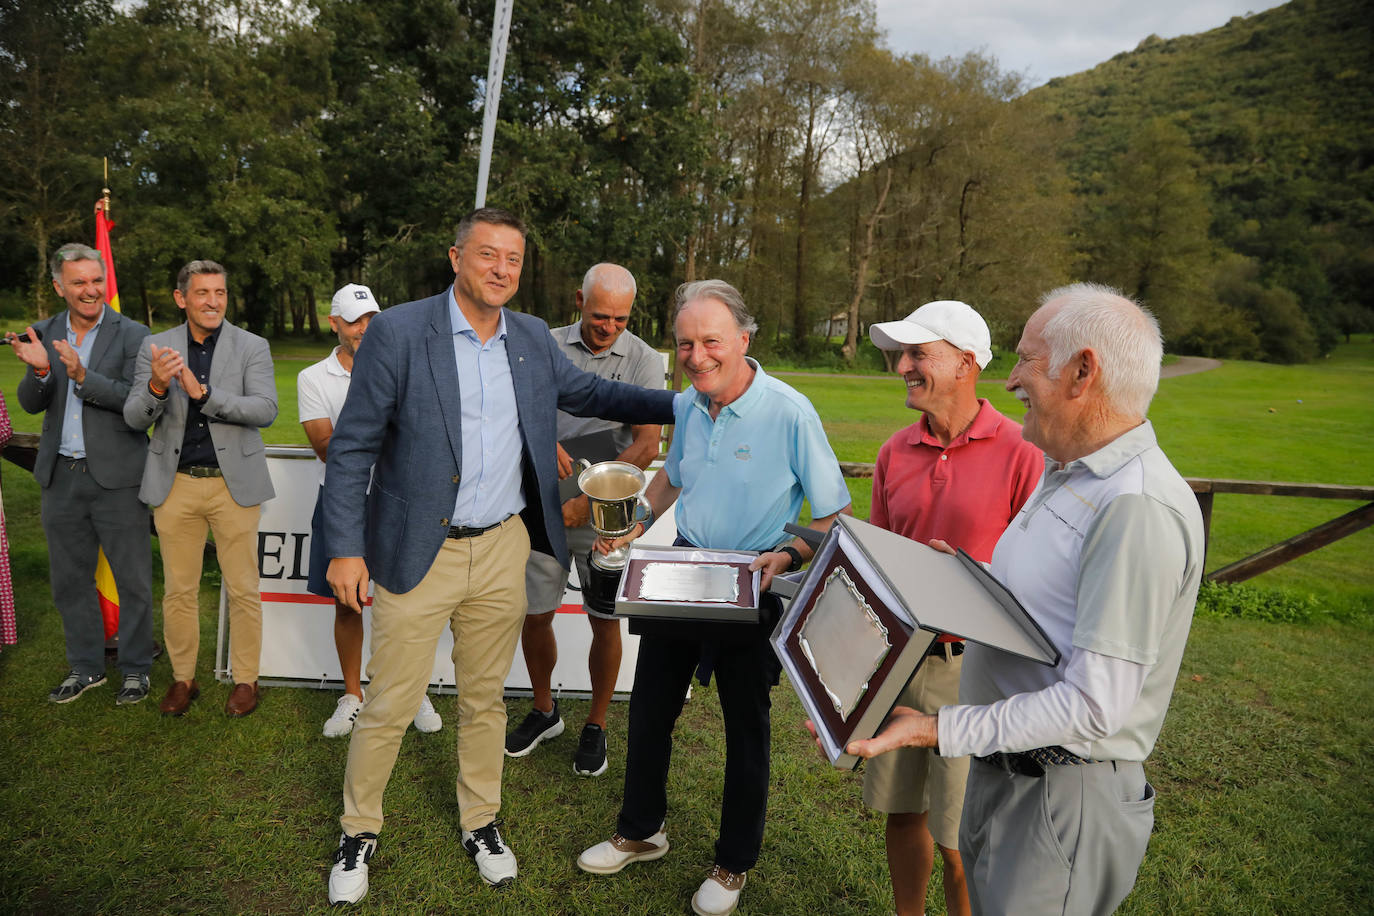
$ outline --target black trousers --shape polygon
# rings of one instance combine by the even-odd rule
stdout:
[[[691,626],[682,627],[682,635],[641,634],[630,708],[624,798],[616,831],[628,839],[643,840],[658,831],[667,814],[666,784],[672,749],[672,731],[683,706],[686,689],[706,650],[712,659],[726,732],[725,774],[719,835],[715,845],[715,864],[738,874],[749,870],[757,861],[762,843],[769,785],[771,687],[778,682],[780,667],[768,641],[768,628],[725,623],[739,629],[739,639],[725,640],[694,638]]]

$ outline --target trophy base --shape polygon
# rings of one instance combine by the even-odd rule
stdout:
[[[588,582],[582,583],[583,600],[587,607],[600,613],[609,615],[615,613],[616,599],[623,568],[606,568],[602,564],[606,558],[592,550],[589,556]]]

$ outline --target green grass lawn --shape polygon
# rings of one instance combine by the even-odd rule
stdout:
[[[7,465],[4,480],[18,591],[20,644],[0,652],[0,741],[7,764],[0,792],[7,855],[0,859],[1,912],[14,913],[227,914],[324,912],[328,855],[335,844],[346,743],[318,734],[337,697],[331,692],[268,688],[259,711],[242,721],[222,716],[228,689],[203,675],[214,643],[213,591],[202,593],[202,697],[184,720],[162,719],[154,703],[171,678],[165,658],[153,668],[154,698],[136,707],[115,708],[113,681],[62,707],[43,698],[64,672],[60,623],[50,604],[34,482]],[[1373,631],[1344,625],[1290,626],[1203,618],[1195,623],[1171,713],[1147,771],[1160,790],[1155,832],[1135,890],[1121,911],[1130,914],[1368,913],[1374,821],[1368,757],[1374,743]],[[654,914],[687,912],[686,900],[711,863],[724,737],[714,688],[697,689],[679,726],[670,789],[670,855],[611,877],[588,877],[573,865],[576,854],[611,831],[620,797],[627,704],[612,704],[610,769],[602,779],[584,780],[570,774],[573,731],[522,760],[507,761],[503,812],[506,835],[520,858],[522,876],[508,892],[485,889],[458,844],[451,695],[436,699],[449,724],[436,735],[407,734],[386,797],[387,820],[364,912],[483,914]],[[827,768],[801,733],[801,707],[785,684],[775,691],[772,794],[764,854],[744,893],[742,914],[864,914],[889,912],[880,820],[861,806],[860,775]],[[582,702],[567,701],[564,715],[576,722]],[[941,912],[937,876],[930,913]],[[513,701],[512,718],[524,714],[527,701]]]
[[[345,744],[318,734],[336,699],[331,692],[269,688],[258,713],[235,722],[221,714],[228,689],[201,676],[204,695],[184,720],[163,720],[154,705],[171,678],[165,658],[152,671],[154,699],[132,708],[114,708],[114,681],[67,706],[48,705],[44,695],[65,673],[59,617],[51,606],[36,483],[7,462],[2,477],[18,599],[20,643],[0,653],[0,744],[6,751],[0,799],[6,854],[0,861],[0,913],[298,913],[323,911],[329,854],[336,840]],[[1194,625],[1170,715],[1146,772],[1160,789],[1155,831],[1135,890],[1121,911],[1130,914],[1365,914],[1374,895],[1374,803],[1368,759],[1374,747],[1374,627],[1329,623],[1297,626],[1201,618]],[[375,913],[680,913],[711,862],[724,741],[714,688],[698,689],[679,725],[668,822],[674,850],[661,862],[637,864],[616,877],[585,876],[573,865],[577,851],[609,835],[620,799],[626,704],[612,705],[610,770],[602,779],[579,780],[569,772],[574,732],[525,759],[507,762],[503,817],[522,872],[516,886],[502,894],[483,887],[458,843],[453,732],[407,736],[386,796],[387,823],[365,908]],[[1364,484],[1374,483],[1374,345],[1366,338],[1321,364],[1299,368],[1237,363],[1209,373],[1165,381],[1153,412],[1164,445],[1185,475]],[[862,808],[859,775],[827,769],[800,733],[801,707],[785,685],[775,692],[773,784],[764,854],[743,895],[742,914],[862,914],[890,912],[880,820]],[[914,419],[895,379],[833,379],[788,377],[813,398],[842,460],[869,461],[885,436]],[[1218,499],[1212,567],[1343,511],[1350,505],[1278,498]],[[1256,580],[1358,608],[1374,606],[1368,530]],[[276,367],[283,412],[268,441],[304,444],[295,416],[294,377],[306,361],[281,359]],[[0,352],[0,381],[19,430],[38,429],[14,400],[18,362]],[[215,593],[203,590],[202,673],[213,653]],[[985,392],[1014,418],[1021,411],[991,383]],[[867,514],[867,481],[853,481],[858,515]],[[452,724],[453,698],[445,695],[435,704]],[[570,700],[564,714],[577,722],[582,703]],[[937,876],[931,912],[942,912]]]

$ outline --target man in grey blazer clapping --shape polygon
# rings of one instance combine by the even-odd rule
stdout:
[[[22,335],[9,332],[5,339],[28,368],[17,389],[20,406],[29,413],[45,413],[34,473],[42,492],[42,521],[48,545],[53,602],[62,618],[69,673],[48,695],[51,702],[65,704],[105,681],[105,631],[94,579],[99,548],[105,549],[120,599],[118,664],[125,677],[115,700],[120,706],[140,702],[148,693],[148,672],[153,658],[150,543],[146,511],[136,496],[148,445],[144,432],[131,429],[120,414],[132,380],[134,361],[149,330],[106,306],[105,267],[98,250],[72,242],[55,251],[50,266],[54,288],[67,304],[67,309],[26,329]]]
[[[159,707],[164,715],[182,716],[200,693],[195,677],[199,640],[199,590],[206,530],[213,531],[223,580],[229,594],[230,660],[234,684],[224,710],[231,718],[251,714],[258,702],[257,676],[261,650],[261,607],[256,547],[261,504],[274,496],[260,428],[271,425],[278,412],[272,362],[267,341],[224,320],[228,304],[226,270],[214,261],[198,260],[186,264],[179,273],[173,299],[186,315],[186,323],[151,337],[149,346],[139,352],[133,385],[124,407],[124,419],[139,431],[157,423],[150,444],[139,497],[153,509],[164,565],[164,637],[174,679]]]

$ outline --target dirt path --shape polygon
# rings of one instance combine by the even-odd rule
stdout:
[[[1221,366],[1221,360],[1192,356],[1179,356],[1176,362],[1161,368],[1161,378],[1168,378],[1212,370]]]

